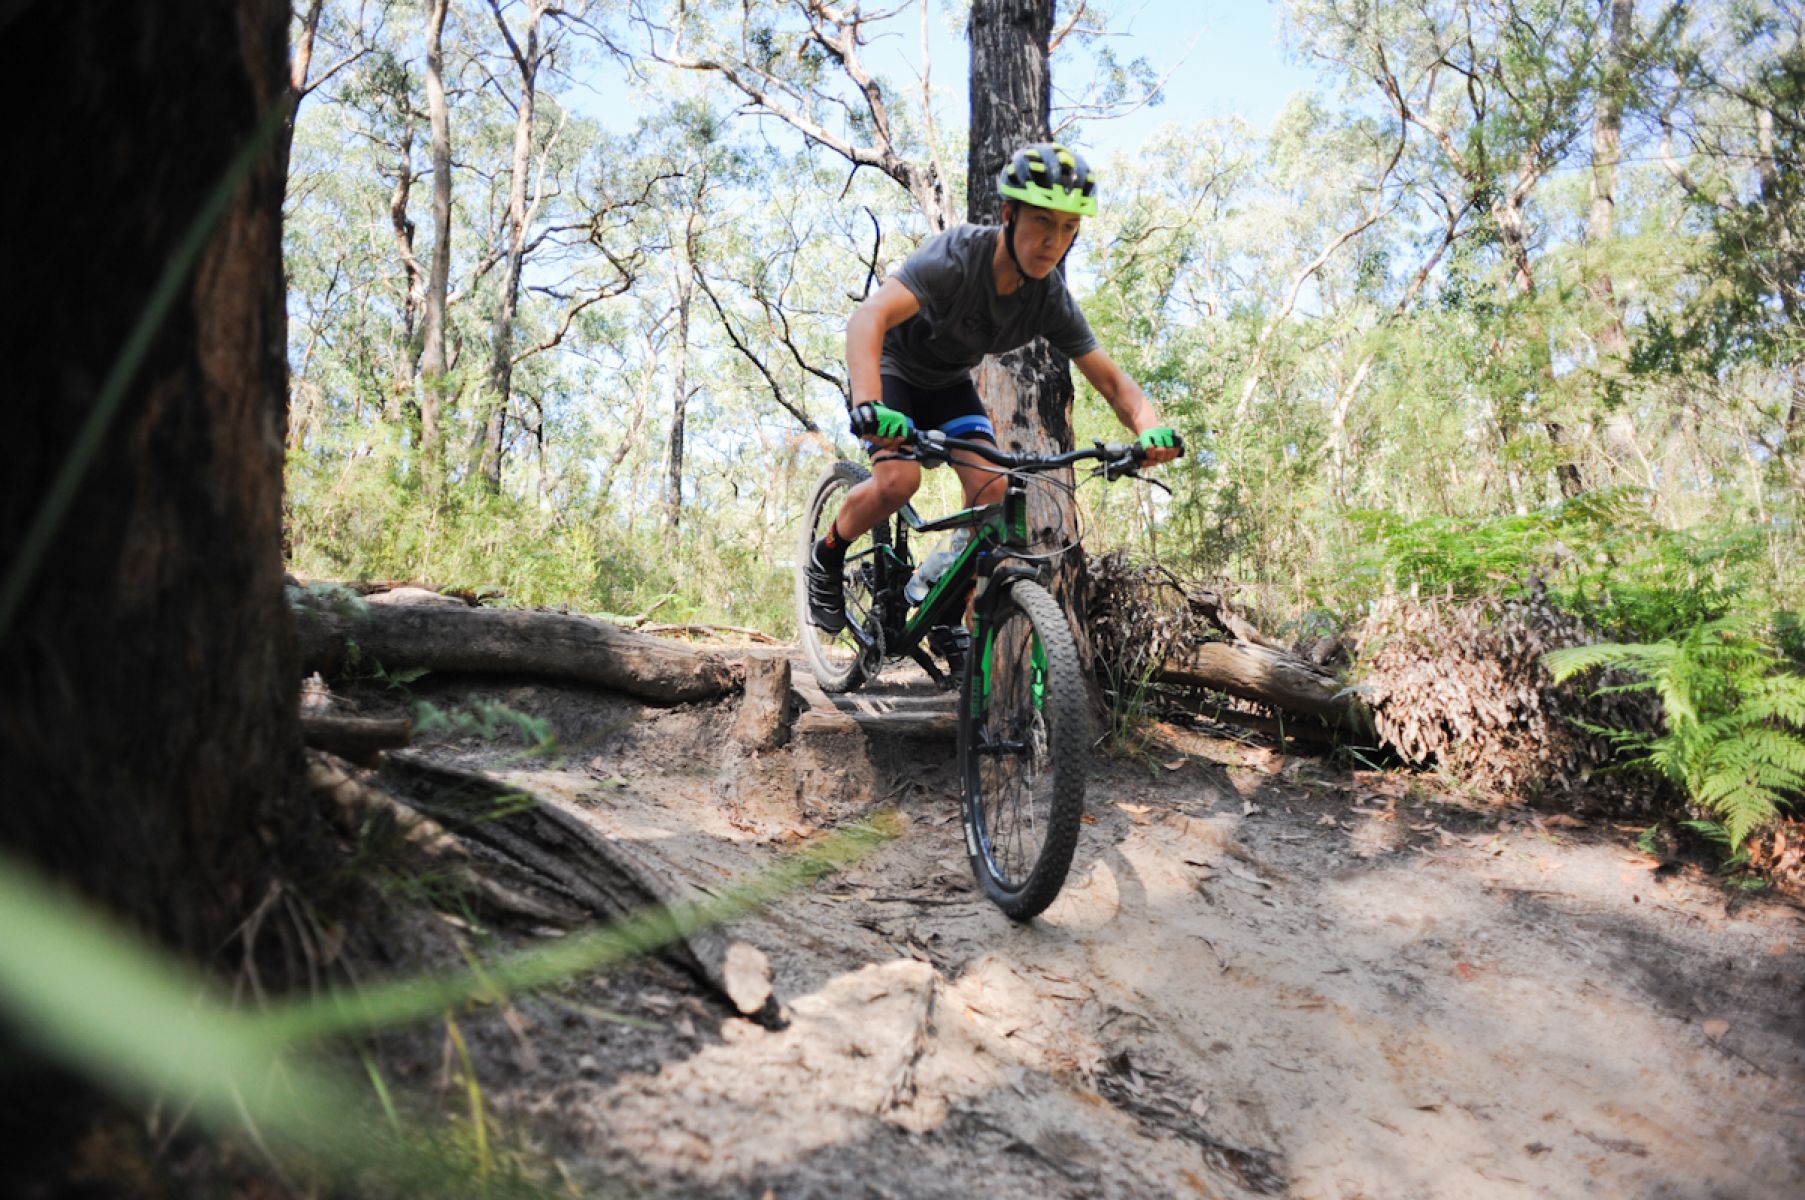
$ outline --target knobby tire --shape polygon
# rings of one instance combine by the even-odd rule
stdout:
[[[814,544],[823,534],[850,489],[871,476],[867,469],[857,464],[841,460],[822,476],[811,496],[799,534],[794,585],[799,642],[820,686],[829,693],[852,692],[866,682],[867,674],[858,643],[848,629],[832,634],[815,626],[810,619],[806,573]],[[889,521],[885,521],[848,547],[845,598],[849,623],[863,620],[872,612],[875,599],[869,586],[873,547],[890,544]]]
[[[998,601],[989,635],[975,635],[963,682],[958,727],[964,833],[970,864],[982,891],[1012,919],[1025,922],[1043,911],[1057,896],[1067,877],[1077,844],[1084,798],[1085,695],[1077,654],[1063,610],[1040,584],[1018,579]],[[1045,675],[1038,704],[1034,697],[1032,639],[1041,644]],[[985,659],[991,662],[988,701],[983,697]]]

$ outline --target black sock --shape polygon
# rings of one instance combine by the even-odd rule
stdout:
[[[835,566],[843,564],[848,545],[848,541],[842,537],[835,523],[830,522],[829,529],[815,545],[815,558],[824,566]]]

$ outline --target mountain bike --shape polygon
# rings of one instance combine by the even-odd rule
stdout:
[[[801,644],[820,684],[828,692],[851,692],[876,676],[887,661],[911,658],[944,690],[958,686],[958,753],[963,827],[969,863],[982,892],[1011,918],[1023,922],[1044,911],[1062,888],[1075,852],[1083,806],[1088,712],[1081,667],[1066,615],[1045,586],[1050,556],[1031,551],[1028,516],[1029,485],[1048,472],[1090,460],[1105,479],[1133,476],[1146,451],[1134,444],[1105,444],[1052,456],[1007,454],[991,444],[922,431],[898,453],[930,467],[946,464],[954,450],[970,451],[1006,477],[1003,500],[927,521],[909,504],[849,547],[844,564],[847,629],[831,635],[809,621],[805,571],[812,549],[849,490],[870,476],[865,467],[841,460],[824,475],[810,499],[798,546],[795,589]],[[911,605],[904,591],[915,570],[910,537],[967,529],[970,539],[918,605]],[[969,599],[972,627],[963,629]]]

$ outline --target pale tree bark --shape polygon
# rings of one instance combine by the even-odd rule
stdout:
[[[681,527],[682,483],[685,453],[687,408],[689,397],[687,374],[691,307],[694,291],[694,264],[691,258],[695,213],[690,213],[686,227],[687,233],[673,282],[676,290],[676,331],[673,349],[671,415],[668,433],[664,513],[666,527],[674,533]]]
[[[412,157],[415,127],[411,113],[405,120],[396,156],[396,181],[390,197],[391,223],[403,269],[405,288],[402,307],[402,337],[394,368],[394,376],[385,406],[385,417],[391,421],[401,420],[402,398],[412,392],[415,363],[416,322],[426,301],[427,288],[425,274],[415,252],[416,227],[408,212],[415,175]]]
[[[424,298],[420,376],[420,463],[428,493],[437,495],[443,479],[441,416],[447,383],[446,327],[451,251],[452,178],[449,115],[443,76],[443,32],[449,0],[432,0],[427,19],[426,89],[430,130],[433,183],[433,255]]]
[[[499,300],[491,331],[490,364],[479,413],[475,476],[489,492],[500,491],[504,429],[511,388],[513,364],[513,330],[530,219],[527,182],[531,171],[537,77],[543,58],[539,27],[551,6],[551,0],[528,0],[524,43],[516,39],[501,11],[501,0],[490,0],[491,9],[520,76],[520,93],[514,101],[516,112],[508,211],[504,232],[505,247]]]
[[[970,50],[970,119],[967,206],[970,221],[987,224],[1001,222],[1001,200],[995,185],[997,173],[1020,145],[1049,139],[1051,79],[1048,57],[1054,17],[1054,0],[974,0],[968,27]],[[1074,445],[1073,409],[1075,396],[1068,360],[1039,338],[1024,348],[985,360],[973,374],[1002,448],[1014,452],[1057,453]],[[1064,488],[1034,488],[1030,494],[1030,532],[1035,545],[1044,550],[1074,545],[1077,529],[1075,503]],[[1085,572],[1082,552],[1075,547],[1052,563],[1052,590],[1068,615],[1088,677],[1093,656],[1085,610]],[[1070,470],[1052,476],[1064,484],[1073,482]]]
[[[1785,195],[1776,148],[1776,114],[1772,106],[1755,105],[1757,140],[1757,169],[1760,205],[1774,229],[1772,250],[1777,264],[1774,279],[1786,326],[1799,341],[1805,333],[1805,247],[1801,247],[1795,229],[1797,218],[1787,211],[1794,201]],[[1789,372],[1790,396],[1782,431],[1780,455],[1795,485],[1805,485],[1805,359],[1796,348]],[[1795,161],[1789,170],[1796,171],[1800,168]],[[1797,115],[1790,119],[1796,130]]]

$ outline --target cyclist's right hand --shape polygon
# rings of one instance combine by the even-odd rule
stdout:
[[[854,407],[851,414],[850,432],[867,441],[877,450],[895,450],[914,433],[912,423],[907,415],[878,403],[864,403]]]

